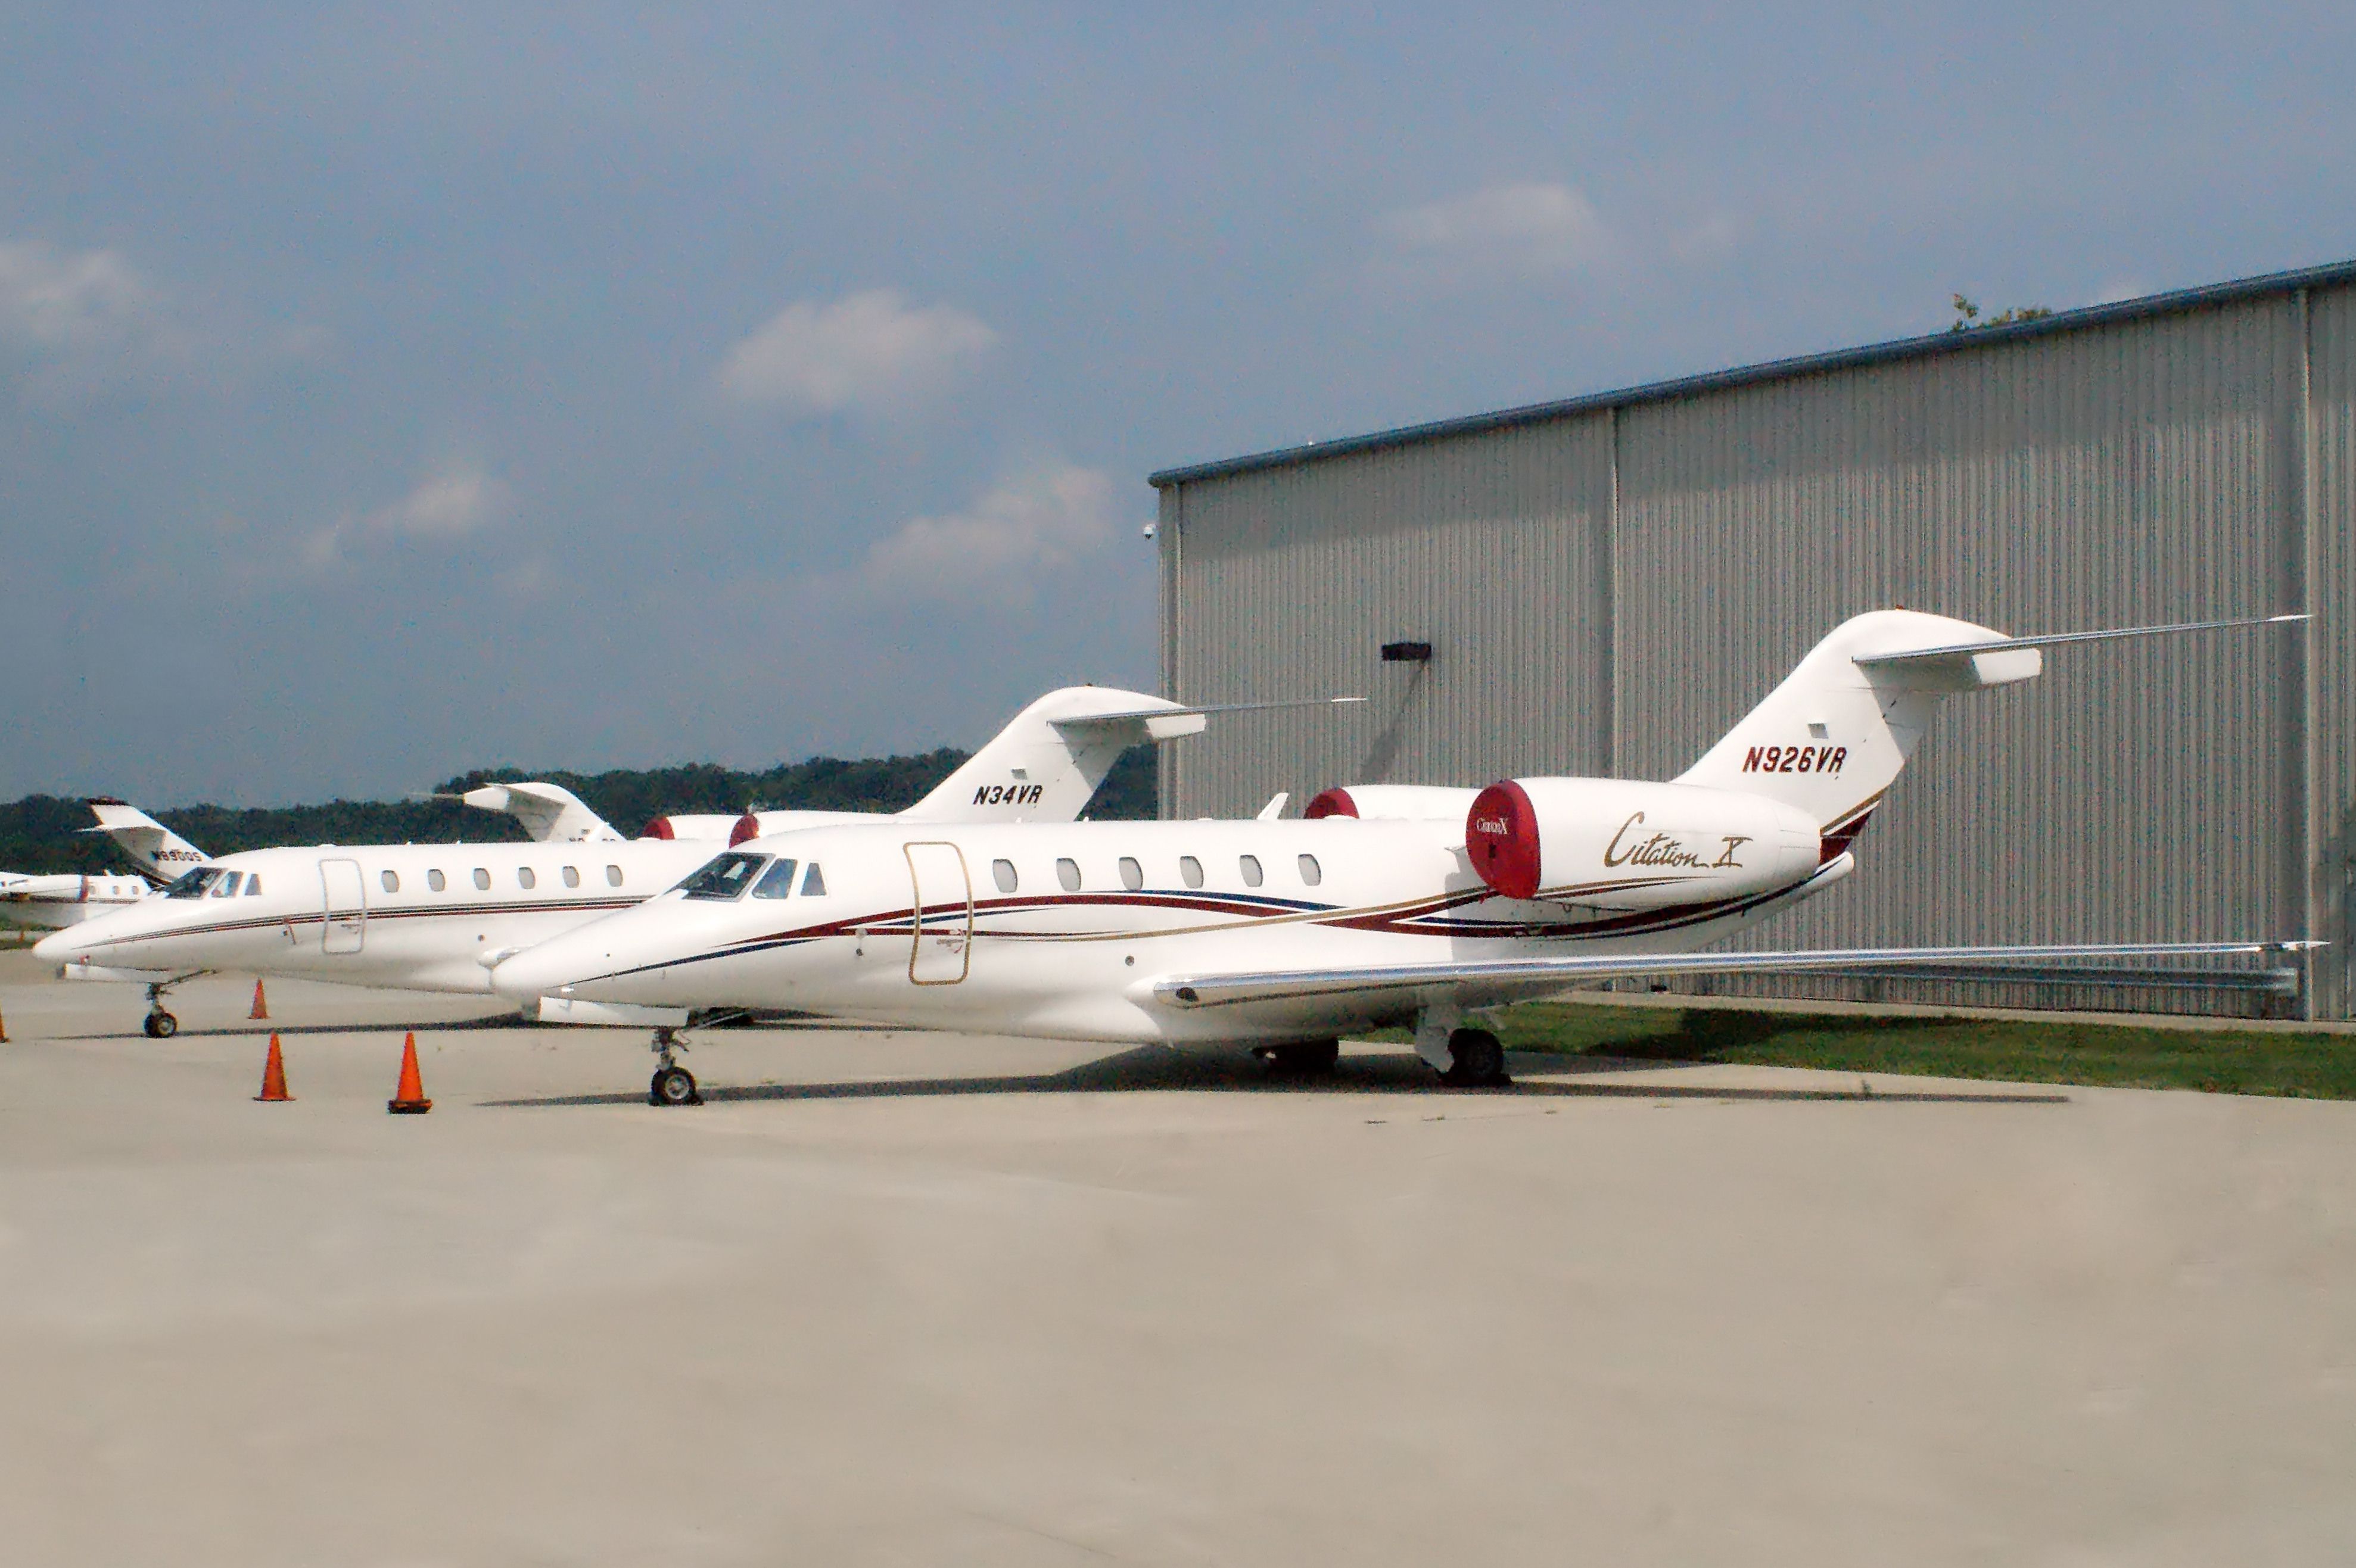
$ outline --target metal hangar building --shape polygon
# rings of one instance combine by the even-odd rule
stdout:
[[[2241,974],[2195,966],[2179,973],[1717,980],[1726,993],[2350,1018],[2356,999],[2356,261],[1158,472],[1162,691],[1199,703],[1349,690],[1374,699],[1344,715],[1238,714],[1162,757],[1165,815],[1250,815],[1274,792],[1355,783],[1479,784],[1518,774],[1674,777],[1846,616],[1894,604],[1958,616],[2020,635],[2308,610],[2310,624],[2050,649],[2040,680],[1944,702],[1932,732],[1858,844],[1859,874],[1751,935],[1768,947],[2319,938],[2333,946]]]

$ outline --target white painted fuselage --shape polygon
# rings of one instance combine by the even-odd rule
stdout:
[[[140,877],[123,875],[49,874],[0,875],[0,923],[40,929],[62,929],[138,902],[154,891],[153,884]]]
[[[299,977],[366,987],[482,994],[491,990],[483,956],[530,946],[660,892],[712,856],[713,845],[638,840],[615,843],[507,843],[268,848],[220,857],[160,893],[90,925],[62,931],[37,945],[39,955],[60,963],[142,975],[215,971]]]
[[[656,1006],[784,1008],[908,1027],[1172,1044],[1313,1039],[1410,1017],[1420,1003],[1412,994],[1316,997],[1194,1011],[1156,1000],[1154,987],[1173,975],[1297,966],[1324,968],[1617,951],[1678,952],[1735,932],[1847,873],[1847,856],[1806,865],[1775,887],[1637,910],[1606,908],[1616,895],[1602,883],[1581,891],[1588,902],[1499,898],[1471,869],[1460,823],[1323,820],[1078,823],[911,830],[901,826],[819,828],[751,841],[733,853],[755,860],[738,884],[775,878],[778,860],[800,862],[788,897],[673,891],[502,961],[494,977],[502,993]],[[809,865],[819,867],[823,893],[806,893]],[[1629,883],[1657,883],[1629,865]]]

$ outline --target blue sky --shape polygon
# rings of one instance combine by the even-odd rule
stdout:
[[[1194,8],[686,6],[655,19],[597,5],[371,7],[0,6],[0,600],[13,669],[0,694],[0,788],[251,804],[401,793],[477,763],[590,769],[709,758],[738,764],[975,742],[1037,689],[1075,680],[1152,685],[1151,468],[1941,327],[1949,293],[2058,307],[2356,256],[2356,14],[2344,5],[2233,11],[2158,3],[2131,13],[2008,6]]]

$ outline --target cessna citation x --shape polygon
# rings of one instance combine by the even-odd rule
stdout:
[[[235,853],[197,866],[155,897],[45,938],[34,949],[72,978],[145,982],[149,989],[148,1035],[165,1039],[177,1029],[160,999],[173,985],[212,972],[292,976],[368,987],[487,994],[490,966],[501,957],[663,891],[712,857],[713,843],[665,836],[624,841],[570,795],[552,785],[488,785],[463,798],[516,814],[543,837],[533,843],[281,848]],[[949,827],[1076,817],[1129,745],[1198,733],[1215,711],[1114,688],[1063,688],[1034,701],[937,788],[890,820],[931,835]],[[537,1008],[548,1021],[660,1025],[687,1019],[683,1010],[620,1008],[559,998]],[[843,823],[878,820],[873,813],[780,813],[788,821]],[[797,890],[805,900],[824,896],[823,872],[810,866]],[[773,879],[765,900],[785,891]]]
[[[1458,1086],[1503,1082],[1503,1051],[1494,1033],[1467,1024],[1466,1012],[1612,976],[1854,969],[1908,963],[2262,952],[2267,944],[2227,944],[1692,954],[1837,883],[1854,870],[1852,845],[1920,740],[1938,699],[2036,677],[2045,645],[2194,627],[2019,637],[1933,614],[1885,609],[1843,623],[1722,740],[1673,783],[1531,777],[1474,790],[1378,786],[1325,792],[1296,820],[837,826],[752,840],[719,856],[670,893],[501,960],[493,984],[510,997],[692,1008],[782,1008],[902,1026],[1096,1040],[1256,1047],[1279,1064],[1304,1071],[1331,1066],[1344,1032],[1411,1020],[1422,1058]],[[678,1104],[697,1098],[669,1029],[658,1029],[654,1099]]]

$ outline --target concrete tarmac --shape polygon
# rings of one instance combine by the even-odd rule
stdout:
[[[0,963],[0,1558],[19,1564],[1520,1563],[2342,1563],[2356,1544],[2356,1104],[1874,1078],[1736,1068],[1637,1068],[1520,1056],[1510,1091],[1448,1093],[1401,1047],[1356,1046],[1326,1084],[1275,1084],[1247,1060],[847,1029],[712,1030],[688,1057],[712,1103],[651,1108],[642,1032],[512,1028],[492,1004],[273,983],[272,1025],[244,1022],[252,982],[199,981],[175,998],[181,1036],[147,1041],[135,989],[52,982],[27,955]],[[387,1116],[405,1027],[418,1029],[431,1115]],[[282,1030],[294,1104],[254,1103],[270,1028]]]

